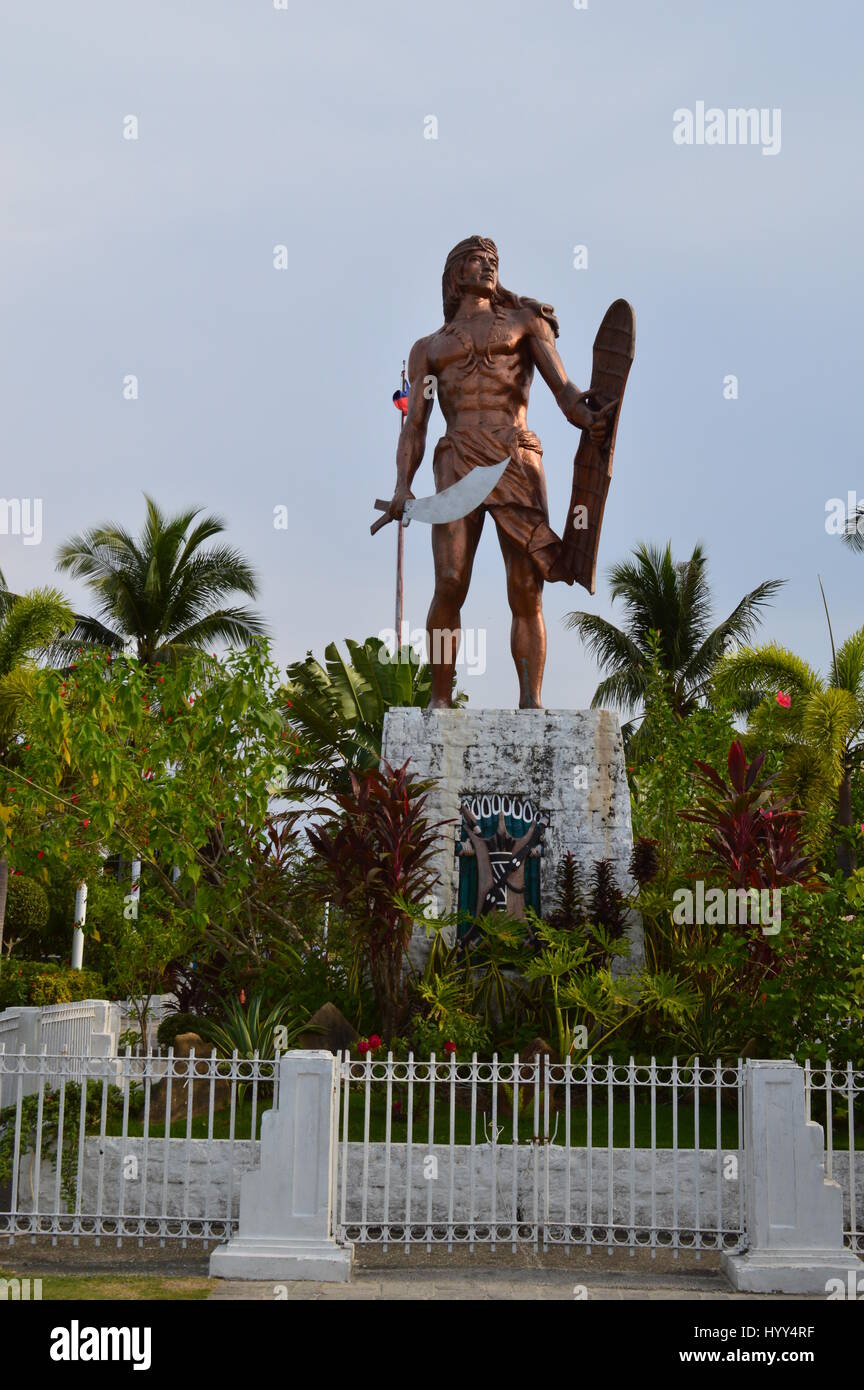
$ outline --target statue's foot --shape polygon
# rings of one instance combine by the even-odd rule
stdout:
[[[428,703],[427,708],[431,710],[446,709],[453,708],[452,701],[444,698],[433,698]]]
[[[532,699],[530,700],[520,700],[519,709],[542,709],[543,707],[541,701]]]

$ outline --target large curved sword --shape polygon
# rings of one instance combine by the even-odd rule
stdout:
[[[401,524],[406,527],[412,519],[430,524],[443,524],[463,518],[483,503],[499,482],[510,460],[507,458],[494,465],[477,466],[452,485],[430,496],[406,501]],[[393,518],[385,516],[378,519],[369,529],[373,536]],[[389,502],[377,498],[374,503],[375,510],[386,511],[389,507]]]

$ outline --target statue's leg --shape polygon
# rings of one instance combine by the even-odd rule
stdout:
[[[461,637],[461,608],[468,591],[474,560],[482,529],[485,512],[480,507],[468,516],[451,523],[432,526],[432,544],[435,578],[435,590],[427,618],[427,656],[432,669],[432,695],[429,708],[448,708],[452,702],[453,675]]]
[[[497,528],[506,571],[508,599],[512,614],[511,631],[511,651],[519,679],[520,708],[542,708],[541,692],[546,652],[546,632],[542,609],[543,581],[528,554],[509,537],[501,525]]]

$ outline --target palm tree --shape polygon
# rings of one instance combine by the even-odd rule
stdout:
[[[773,643],[754,648],[745,648],[725,657],[714,673],[714,688],[729,699],[736,713],[748,716],[748,730],[761,745],[778,748],[784,760],[777,784],[809,813],[811,829],[816,828],[824,808],[829,807],[837,825],[847,832],[853,823],[852,778],[864,760],[864,626],[834,651],[833,638],[831,672],[827,679],[791,651]],[[848,877],[857,863],[850,835],[841,833],[837,846],[837,865]]]
[[[69,539],[58,552],[58,568],[85,581],[97,599],[97,616],[79,618],[71,639],[121,652],[131,642],[141,663],[174,659],[186,652],[211,646],[214,641],[223,640],[244,645],[266,630],[261,616],[247,607],[219,607],[220,600],[236,591],[254,598],[258,589],[254,573],[239,552],[224,545],[201,548],[226,528],[219,516],[202,516],[200,509],[191,509],[168,518],[146,494],[146,521],[139,540],[118,524],[108,523]]]
[[[861,502],[857,507],[847,518],[843,534],[843,541],[852,550],[859,553],[864,551],[864,502]]]
[[[21,706],[32,688],[36,659],[47,650],[60,634],[69,631],[75,620],[71,609],[58,591],[50,588],[37,589],[20,596],[9,591],[3,576],[0,571],[0,758],[5,764],[13,755],[14,741]],[[0,848],[0,959],[2,955],[3,932],[8,888],[8,861],[4,851]],[[0,806],[0,816],[5,820],[6,807]]]
[[[613,566],[609,574],[612,599],[624,601],[626,621],[622,629],[598,615],[579,611],[567,614],[567,628],[578,631],[593,657],[609,672],[596,689],[591,707],[613,707],[632,714],[644,700],[656,649],[668,680],[673,708],[682,717],[693,711],[704,697],[712,670],[729,644],[748,640],[760,619],[760,610],[786,581],[770,579],[748,593],[722,623],[710,627],[711,600],[707,576],[707,556],[699,543],[688,560],[674,562],[669,542],[663,550],[641,542],[634,550],[634,559]],[[624,732],[632,733],[632,723]]]

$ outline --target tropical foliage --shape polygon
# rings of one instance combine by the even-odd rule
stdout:
[[[402,963],[413,931],[413,917],[407,904],[420,902],[436,883],[432,862],[441,826],[426,820],[426,786],[409,779],[407,764],[395,770],[385,762],[380,770],[373,768],[360,775],[350,772],[350,792],[335,795],[336,809],[322,812],[321,820],[306,831],[319,861],[326,894],[340,908],[350,926],[360,968],[368,969],[386,1036],[397,1034],[407,1008],[407,982]]]
[[[239,552],[223,544],[206,546],[226,529],[222,519],[191,508],[170,518],[147,496],[143,531],[138,539],[119,523],[105,523],[67,541],[58,552],[58,569],[85,581],[97,604],[96,616],[78,618],[72,640],[120,652],[131,648],[141,663],[165,662],[195,650],[208,650],[219,640],[242,645],[265,631],[261,617],[248,607],[223,606],[223,600],[235,592],[254,597],[258,588],[253,571]]]
[[[683,817],[706,827],[704,842],[698,857],[707,870],[735,888],[774,888],[811,880],[812,868],[809,856],[802,852],[800,840],[801,813],[771,799],[770,779],[757,780],[765,759],[762,752],[749,765],[741,743],[737,740],[731,744],[728,757],[728,784],[712,766],[700,760],[695,761],[696,774],[702,786],[695,808],[681,813]]]
[[[835,650],[832,643],[830,672],[826,678],[792,652],[774,643],[745,648],[724,657],[715,670],[712,683],[720,696],[727,699],[735,713],[747,717],[750,737],[778,750],[780,784],[808,814],[810,831],[822,842],[832,829],[837,837],[837,863],[847,874],[855,865],[852,787],[864,759],[864,626],[855,631]]]
[[[297,1039],[307,1026],[307,1020],[293,1013],[289,1001],[282,1001],[266,1010],[262,995],[256,993],[245,1006],[236,997],[229,1001],[221,1020],[207,1019],[199,1020],[199,1026],[205,1039],[223,1056],[230,1057],[235,1053],[239,1058],[270,1057],[295,1045]]]
[[[568,614],[567,626],[579,633],[592,656],[609,672],[596,689],[591,706],[614,708],[631,715],[645,704],[652,664],[658,662],[668,684],[675,714],[688,715],[706,699],[710,677],[718,660],[732,643],[746,641],[752,636],[766,603],[777,593],[784,581],[767,580],[745,595],[723,622],[712,626],[706,554],[699,544],[686,561],[674,561],[669,543],[664,549],[639,543],[632,559],[613,566],[609,573],[610,597],[623,603],[626,623],[620,628],[596,614],[579,611]]]
[[[50,588],[37,589],[22,596],[11,594],[0,572],[0,756],[14,766],[17,754],[15,736],[18,731],[22,705],[32,691],[37,659],[58,637],[73,625],[72,611],[57,590]],[[8,859],[4,851],[2,831],[7,825],[0,796],[0,899],[0,959],[2,959],[9,870]]]
[[[454,831],[431,816],[431,785],[381,761],[384,718],[391,707],[424,707],[431,693],[429,668],[369,636],[277,668],[255,612],[231,605],[233,595],[255,596],[255,579],[244,558],[221,541],[222,522],[194,510],[168,517],[150,499],[140,537],[108,524],[73,539],[61,550],[60,568],[87,583],[95,616],[77,619],[56,589],[15,596],[0,584],[0,901],[8,894],[6,949],[0,943],[0,1006],[98,996],[129,998],[144,1036],[153,994],[171,993],[176,1011],[161,1036],[191,1029],[226,1056],[264,1054],[297,1042],[322,1004],[334,1005],[361,1052],[551,1056],[577,1061],[591,1051],[634,1057],[780,1055],[864,1059],[864,872],[854,868],[864,817],[864,627],[834,648],[826,675],[771,641],[755,645],[756,628],[780,581],[761,583],[715,623],[703,549],[676,563],[670,550],[644,545],[612,571],[612,596],[625,607],[622,627],[581,612],[569,619],[605,670],[594,700],[633,715],[627,755],[635,843],[626,881],[613,863],[564,854],[540,915],[493,912],[468,925],[439,911],[438,850]],[[67,969],[75,890],[87,883],[86,972]],[[768,894],[771,918],[736,910]]]
[[[366,771],[377,766],[381,758],[384,715],[392,707],[426,707],[431,695],[430,667],[418,661],[413,649],[407,647],[393,653],[380,638],[370,637],[361,643],[346,638],[347,659],[334,642],[325,648],[323,665],[311,654],[287,667],[283,696],[285,719],[305,753],[298,771],[298,783],[305,791],[318,791],[333,787],[348,790],[348,770]]]

